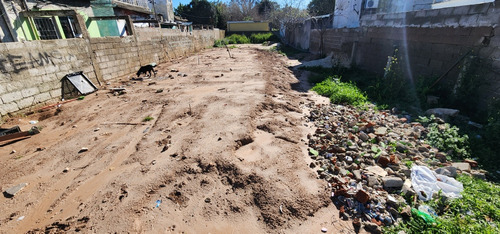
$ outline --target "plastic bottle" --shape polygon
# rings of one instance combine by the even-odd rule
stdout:
[[[411,209],[412,216],[417,216],[423,219],[426,223],[431,224],[436,222],[434,218],[430,215],[424,212],[418,210],[414,208]]]

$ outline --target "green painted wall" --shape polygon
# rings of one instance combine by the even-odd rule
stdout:
[[[93,0],[95,1],[91,1],[91,5],[94,16],[114,16],[114,14],[113,5],[111,0]],[[98,21],[97,22],[97,26],[102,37],[109,36],[120,36],[116,20],[100,20]]]

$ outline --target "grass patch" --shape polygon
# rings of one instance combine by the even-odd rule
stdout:
[[[312,90],[323,96],[329,97],[332,103],[343,104],[347,104],[357,106],[362,106],[367,102],[367,98],[363,92],[352,82],[347,83],[345,82],[341,82],[339,77],[328,77],[327,79],[315,85]]]
[[[427,203],[437,212],[439,217],[436,218],[437,224],[433,225],[427,224],[418,218],[413,218],[396,226],[386,228],[386,233],[397,233],[401,231],[408,233],[500,233],[500,186],[494,183],[476,179],[466,175],[461,175],[456,179],[464,184],[464,189],[462,193],[463,198],[445,201],[441,199],[433,200]]]
[[[141,121],[146,122],[153,120],[154,118],[150,116],[147,116]]]
[[[292,47],[285,45],[278,45],[280,46],[275,46],[270,49],[270,51],[279,53],[280,54],[288,57],[292,57],[297,55],[303,53],[303,52]]]

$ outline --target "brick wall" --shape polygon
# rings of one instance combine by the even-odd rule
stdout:
[[[153,28],[137,28],[135,36],[92,38],[88,40],[84,39],[75,39],[19,42],[13,43],[0,43],[0,116],[4,116],[10,113],[21,111],[34,106],[40,106],[61,99],[61,79],[67,74],[79,71],[83,71],[97,86],[100,81],[106,81],[121,76],[134,75],[141,65],[145,65],[154,62],[159,64],[214,45],[214,40],[224,38],[224,31],[218,30],[196,30],[190,33],[182,32],[177,30]]]

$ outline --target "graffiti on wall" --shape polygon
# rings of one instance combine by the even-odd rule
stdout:
[[[28,55],[26,56],[11,54],[0,54],[0,71],[3,73],[11,73],[9,72],[18,73],[27,69],[47,66],[51,65],[54,66],[62,61],[67,62],[76,60],[76,56],[71,54],[65,55],[56,50],[49,52],[28,52]]]

